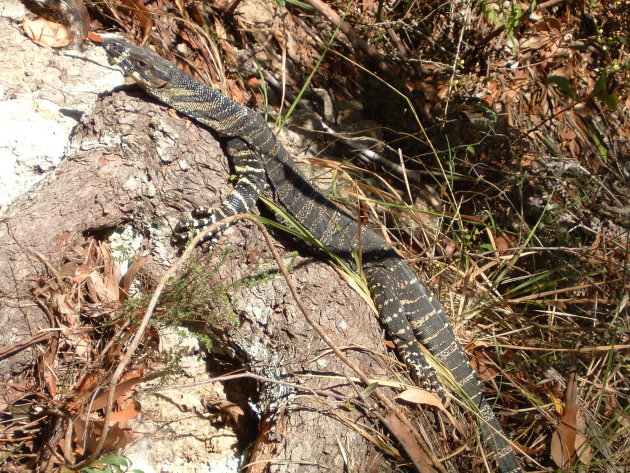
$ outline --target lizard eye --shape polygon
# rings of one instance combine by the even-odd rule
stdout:
[[[135,64],[140,70],[145,71],[149,69],[150,67],[148,63],[144,60],[139,58],[135,58],[134,60]]]

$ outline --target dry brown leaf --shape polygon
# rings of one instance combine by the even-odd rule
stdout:
[[[552,393],[548,394],[550,395],[554,408],[555,412],[560,416],[562,415],[564,411],[564,407],[560,398],[559,398]]]
[[[119,300],[119,290],[118,285],[113,285],[110,280],[106,280],[100,275],[98,271],[94,270],[90,274],[90,275],[86,280],[89,294],[93,301],[98,302],[114,302]]]
[[[451,423],[459,428],[458,422],[456,420],[447,410],[437,394],[417,387],[413,387],[407,389],[399,394],[395,399],[404,401],[416,404],[429,405],[437,408],[445,414]]]
[[[137,376],[126,380],[120,383],[115,387],[114,394],[114,402],[128,391],[139,383],[144,379],[142,376]],[[94,411],[105,407],[107,403],[107,399],[109,391],[103,391],[90,405],[90,411]]]
[[[445,99],[450,90],[449,84],[446,82],[438,82],[437,85],[437,92],[435,96],[441,100]]]
[[[118,284],[119,279],[115,280],[109,278],[105,278],[104,282],[106,283],[108,302],[119,302],[121,294],[120,288]]]
[[[527,455],[533,456],[539,454],[544,448],[545,450],[545,445],[543,444],[540,445],[536,448],[532,448],[520,443],[515,440],[512,440],[511,442],[514,448],[524,454]]]
[[[72,41],[73,37],[72,33],[64,26],[58,23],[52,22],[43,18],[39,18],[35,20],[24,19],[23,26],[25,32],[32,40],[49,46],[58,48],[66,46]]]
[[[133,399],[121,399],[130,389],[145,378],[141,376],[133,376],[139,372],[134,370],[129,378],[117,385],[114,392],[114,401],[118,401],[118,405],[127,406],[122,409],[111,413],[109,423],[109,428],[103,449],[121,448],[127,445],[131,439],[131,430],[125,423],[139,414],[141,410],[141,404]],[[75,449],[81,454],[94,450],[103,431],[104,420],[87,414],[78,415],[73,422],[77,444]],[[85,394],[91,394],[97,387],[98,379],[96,375],[87,375],[77,387]],[[105,408],[109,391],[104,391],[89,406],[90,412]]]
[[[138,272],[146,260],[146,256],[142,256],[131,265],[121,280],[120,285],[120,290],[121,288],[119,299],[120,302],[124,301],[128,296],[129,289]]]
[[[520,51],[524,52],[528,50],[537,50],[542,48],[548,44],[552,40],[549,36],[542,34],[537,34],[539,35],[532,36],[525,39],[520,42]]]
[[[497,375],[497,370],[493,368],[490,364],[481,361],[485,359],[485,355],[480,350],[478,358],[472,358],[470,362],[473,368],[479,377],[483,382],[491,383],[495,379]]]
[[[454,254],[457,249],[457,247],[456,243],[451,240],[449,240],[445,245],[444,250],[443,250],[445,255],[450,256]]]
[[[241,407],[234,403],[226,400],[219,400],[211,403],[211,407],[220,411],[228,415],[235,425],[240,432],[245,433],[248,427],[246,420],[246,416],[244,411]]]
[[[256,89],[260,88],[262,83],[260,79],[257,77],[252,77],[248,79],[246,83],[248,88],[251,89]]]
[[[99,297],[94,280],[94,279],[91,274],[86,280],[85,279],[88,294],[90,298],[93,302],[97,302],[100,300]],[[94,271],[94,276],[100,280],[100,277],[96,271]]]
[[[226,31],[225,26],[219,17],[215,17],[214,25],[215,29],[215,35],[219,38],[218,43],[221,48],[224,52],[226,56],[225,63],[232,64],[237,64],[239,61],[236,56],[234,47],[231,42],[225,40],[220,38],[225,38],[229,37],[229,33]]]
[[[92,268],[91,268],[86,264],[81,264],[81,265],[77,267],[74,274],[72,278],[72,281],[78,284],[80,284],[85,281],[85,280],[89,275],[91,272]]]
[[[613,417],[620,408],[620,404],[618,398],[613,394],[608,393],[604,397],[604,411],[603,413],[605,417],[609,419]]]
[[[434,85],[434,84],[428,81],[421,81],[418,88],[422,91],[426,100],[433,103],[435,101],[439,98],[439,93],[438,89]]]
[[[70,278],[74,275],[77,268],[76,264],[72,262],[68,262],[63,265],[59,270],[59,275],[64,278]]]
[[[43,378],[47,386],[49,395],[54,399],[58,393],[57,377],[55,372],[53,371],[59,345],[59,338],[56,336],[50,339],[50,343],[47,348],[48,352],[43,363],[40,364],[40,370],[43,370]]]
[[[578,408],[576,405],[566,409],[565,413],[561,421],[558,425],[552,436],[551,447],[551,454],[552,458],[558,467],[565,469],[569,467],[575,454],[576,432],[576,416]]]
[[[577,430],[575,442],[575,450],[580,460],[583,464],[589,466],[592,454],[592,450],[586,434],[586,421],[582,409],[578,409],[576,416],[576,428]]]
[[[143,34],[143,38],[147,38],[153,26],[153,18],[147,8],[142,1],[138,0],[121,0],[121,4],[120,8],[128,11],[132,13],[140,23],[142,28]]]
[[[51,369],[46,369],[44,373],[44,378],[49,394],[51,398],[55,398],[57,396],[58,392],[57,382],[57,378],[54,374]]]
[[[104,421],[99,419],[89,419],[84,415],[79,415],[73,422],[77,452],[81,454],[90,452],[95,450],[103,430]],[[132,432],[125,422],[116,422],[111,424],[108,430],[107,437],[103,446],[104,451],[114,448],[123,448],[130,442]]]
[[[91,31],[89,31],[87,35],[87,38],[91,41],[97,43],[102,43],[102,37],[96,33]]]
[[[75,383],[74,387],[74,391],[79,394],[92,393],[97,386],[98,386],[99,380],[98,374],[94,372],[90,372],[82,377]]]
[[[170,117],[175,119],[184,120],[188,120],[184,117],[179,116],[177,111],[175,109],[169,108],[167,112]]]
[[[437,472],[418,443],[415,439],[413,434],[408,427],[401,422],[396,415],[389,413],[386,420],[389,427],[396,435],[396,437],[404,447],[405,451],[412,459],[415,466],[420,466],[420,471],[425,472]]]
[[[552,436],[551,447],[551,454],[554,461],[561,469],[568,469],[575,458],[577,452],[581,461],[587,465],[590,460],[590,456],[591,452],[587,442],[585,421],[578,402],[577,389],[577,380],[574,372],[570,372],[567,382],[566,403],[565,411],[561,421]]]
[[[384,344],[389,348],[394,349],[396,349],[396,345],[392,341],[388,340],[383,340]]]
[[[107,288],[109,298],[115,297],[114,299],[110,299],[110,301],[119,301],[119,282],[121,278],[119,267],[120,266],[114,261],[110,247],[107,243],[101,242],[99,246],[102,254],[104,263],[103,266],[103,280]]]
[[[77,311],[67,300],[66,294],[57,294],[52,297],[51,306],[61,317],[65,323],[67,323],[70,327],[74,327],[77,323]]]
[[[130,400],[129,406],[122,410],[116,412],[112,412],[110,416],[110,424],[124,422],[138,416],[141,410],[141,405],[139,401],[135,400]]]
[[[238,103],[246,103],[247,101],[240,86],[240,83],[234,80],[230,79],[226,79],[226,80],[230,94],[234,101]]]
[[[420,388],[413,387],[407,389],[399,394],[395,399],[398,400],[403,400],[411,403],[429,405],[443,409],[444,407],[438,395],[434,393]]]
[[[111,425],[108,431],[107,438],[103,447],[104,450],[108,450],[116,448],[123,448],[132,441],[132,431],[130,427],[125,423],[116,423]]]
[[[510,248],[510,244],[506,239],[501,236],[499,236],[495,238],[495,248],[499,250],[504,250]]]

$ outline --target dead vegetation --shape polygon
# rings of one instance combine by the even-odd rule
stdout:
[[[92,32],[115,26],[135,40],[148,43],[184,69],[289,127],[306,115],[318,126],[308,131],[319,154],[316,165],[333,177],[326,181],[340,201],[357,201],[383,226],[395,247],[424,274],[447,308],[476,370],[519,449],[526,470],[598,471],[621,472],[630,465],[630,393],[628,295],[629,167],[629,12],[626,2],[552,1],[531,3],[482,1],[448,2],[369,2],[326,4],[318,0],[277,4],[261,1],[206,2],[108,1],[89,4]],[[117,382],[107,437],[101,434],[112,368],[136,329],[141,309],[121,318],[135,269],[121,285],[106,244],[90,240],[61,268],[54,268],[34,284],[34,299],[48,312],[53,331],[26,342],[44,346],[29,383],[3,387],[6,413],[1,427],[4,464],[36,469],[70,464],[102,447],[124,446],[130,436],[125,423],[139,411],[130,391],[144,376],[157,335],[149,329],[131,365]],[[55,419],[32,417],[32,405],[45,404]],[[485,471],[482,461],[472,471]],[[90,425],[85,420],[99,412]],[[298,101],[311,98],[312,106]]]

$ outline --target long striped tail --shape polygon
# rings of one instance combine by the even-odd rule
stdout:
[[[521,468],[510,443],[488,403],[481,392],[478,377],[471,367],[462,347],[455,337],[442,306],[434,295],[416,275],[391,249],[382,259],[368,262],[365,272],[383,321],[406,363],[420,382],[428,379],[434,387],[436,380],[432,370],[427,363],[418,343],[418,339],[440,363],[448,370],[455,381],[462,389],[477,412],[478,422],[488,449],[496,454],[501,473],[521,473]]]

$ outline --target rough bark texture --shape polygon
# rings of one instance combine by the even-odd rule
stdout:
[[[46,318],[28,296],[36,277],[48,274],[42,259],[59,268],[64,251],[88,233],[101,234],[129,222],[145,234],[150,256],[145,268],[150,279],[157,279],[164,272],[164,263],[173,259],[177,251],[168,242],[176,221],[187,216],[194,206],[217,204],[230,190],[228,164],[213,136],[195,125],[166,113],[164,108],[123,92],[104,97],[77,129],[66,159],[56,173],[12,206],[0,231],[0,320],[14,331],[11,343],[27,338],[47,325]],[[261,235],[252,225],[240,223],[228,230],[205,260],[217,266],[217,282],[234,283],[228,294],[241,325],[217,324],[212,333],[218,346],[231,349],[251,372],[349,396],[349,402],[357,392],[343,379],[305,375],[355,376],[324,344],[298,311],[282,278],[276,274]],[[370,442],[349,425],[359,422],[371,425],[362,412],[334,399],[295,393],[272,383],[259,383],[259,392],[251,395],[258,404],[263,419],[261,433],[249,459],[257,463],[250,471],[292,472],[339,471],[391,471],[395,469]],[[292,275],[307,307],[340,347],[354,347],[346,351],[372,378],[385,379],[387,375],[380,355],[386,352],[382,334],[371,310],[331,267],[317,260],[299,258]],[[0,375],[6,382],[29,366],[34,352],[27,350],[2,362]],[[262,276],[259,284],[239,284],[244,277]],[[220,255],[227,243],[232,250],[227,260]],[[288,263],[293,247],[281,250]]]

